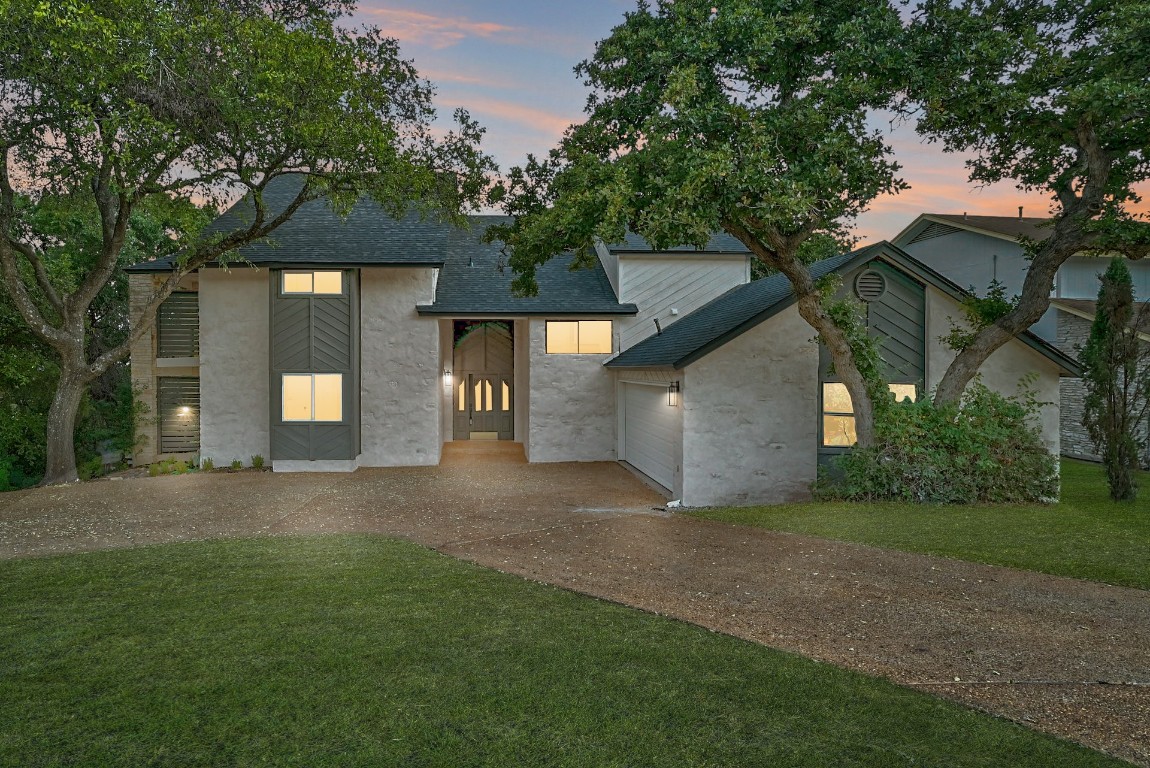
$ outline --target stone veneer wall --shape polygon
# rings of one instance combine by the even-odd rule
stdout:
[[[1086,389],[1084,381],[1078,378],[1062,378],[1060,384],[1061,412],[1060,416],[1061,448],[1063,455],[1094,460],[1100,459],[1082,422]],[[1060,350],[1076,358],[1089,337],[1091,321],[1063,311],[1058,311],[1057,334],[1057,345]]]

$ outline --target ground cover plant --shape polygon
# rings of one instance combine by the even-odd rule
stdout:
[[[1100,766],[1121,764],[1103,755],[930,696],[684,624],[455,561],[405,542],[365,536],[203,542],[0,563],[0,765],[244,765],[581,766],[704,765],[869,766],[924,765]]]
[[[858,503],[831,501],[761,507],[719,508],[692,511],[693,515],[740,524],[1030,570],[1145,589],[1150,589],[1150,501],[1142,500],[1130,505],[1111,502],[1101,465],[1063,459],[1061,466],[1062,489],[1059,504],[996,504],[938,505],[907,503]],[[1145,485],[1147,473],[1140,473]]]

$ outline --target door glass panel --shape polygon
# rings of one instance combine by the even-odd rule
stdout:
[[[458,410],[462,412],[466,410],[466,382],[461,381],[458,387]]]
[[[312,273],[295,273],[285,272],[283,275],[283,293],[288,294],[307,294],[311,293],[313,288],[312,277]]]
[[[510,410],[510,388],[508,382],[502,382],[502,410],[506,412]]]
[[[282,381],[283,392],[282,421],[312,421],[312,375],[284,375]]]
[[[318,374],[314,376],[315,381],[314,396],[315,404],[314,408],[316,421],[330,421],[335,422],[342,421],[342,374]]]
[[[490,380],[484,380],[485,390],[485,401],[483,410],[489,412],[493,410],[493,388]]]
[[[824,438],[823,442],[824,446],[849,447],[857,442],[855,427],[855,421],[854,416],[824,415]]]
[[[482,386],[482,381],[476,381],[474,388],[474,398],[472,406],[475,411],[483,411]]]
[[[342,272],[336,271],[314,272],[314,293],[319,294],[328,294],[341,295],[343,292],[343,287]]]

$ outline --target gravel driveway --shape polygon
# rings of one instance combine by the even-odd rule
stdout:
[[[619,465],[490,463],[462,460],[439,467],[361,470],[349,475],[237,473],[109,480],[0,495],[0,558],[26,557],[220,537],[348,532],[380,533],[406,538],[466,560],[687,621],[954,699],[1150,767],[1150,592],[673,516],[654,509],[664,501]]]

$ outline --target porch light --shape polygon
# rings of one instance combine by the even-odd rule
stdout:
[[[191,415],[191,408],[188,406],[182,406],[179,410],[179,414],[182,416],[187,416]]]
[[[445,388],[451,388],[452,384],[452,372],[448,368],[444,367],[442,374]]]
[[[672,381],[668,387],[668,397],[667,401],[669,406],[674,407],[678,405],[680,388],[680,383],[677,381]]]

